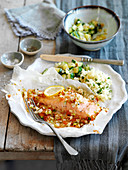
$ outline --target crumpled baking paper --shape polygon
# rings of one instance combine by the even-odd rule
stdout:
[[[89,92],[91,92],[91,91],[87,86],[86,84],[73,80],[69,79],[65,80],[62,76],[59,75],[53,67],[54,63],[45,61],[40,59],[36,59],[36,61],[30,66],[29,66],[27,70],[22,69],[18,66],[15,67],[13,71],[12,79],[11,79],[9,84],[5,86],[4,92],[6,93],[6,97],[8,101],[10,107],[15,116],[19,119],[20,123],[33,129],[44,135],[49,135],[51,136],[55,134],[52,131],[47,125],[38,123],[33,120],[28,112],[26,111],[24,102],[22,97],[21,92],[23,88],[27,90],[30,89],[39,89],[43,90],[49,86],[54,85],[62,85],[66,87],[72,85],[76,87],[80,86],[85,89]],[[112,81],[112,86],[113,94],[112,99],[106,102],[101,104],[106,107],[109,108],[109,112],[107,113],[103,111],[97,116],[95,120],[88,124],[80,128],[67,127],[63,128],[56,128],[56,129],[62,136],[63,137],[79,137],[84,135],[97,133],[101,134],[103,131],[105,127],[112,117],[114,113],[115,113],[120,109],[122,105],[127,99],[127,93],[125,87],[125,83],[124,81],[119,74],[114,71],[111,67],[107,65],[97,64],[92,64],[90,65],[106,73],[111,77]],[[40,74],[46,67],[49,67],[48,71],[43,74],[44,75]],[[8,97],[10,93],[11,97]]]

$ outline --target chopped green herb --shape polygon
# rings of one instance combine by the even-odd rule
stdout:
[[[102,94],[102,87],[101,89],[97,91],[98,94]]]
[[[76,63],[76,60],[72,59],[72,62],[75,63]]]
[[[101,84],[102,83],[98,83],[96,84],[100,86]]]
[[[87,79],[84,80],[87,82],[89,82],[89,80]]]

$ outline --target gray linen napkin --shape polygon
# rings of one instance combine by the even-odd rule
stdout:
[[[65,140],[80,153],[76,156],[70,156],[66,151],[60,142],[55,137],[55,145],[54,151],[57,162],[57,169],[60,170],[109,170],[122,169],[119,167],[123,167],[122,161],[125,157],[128,162],[128,115],[127,110],[128,106],[128,102],[126,102],[119,111],[115,113],[113,117],[106,127],[104,131],[101,135],[95,134],[87,135],[77,138],[66,138]],[[70,0],[66,1],[60,0],[56,0],[57,7],[66,12],[75,7],[85,5],[101,5],[111,9],[118,13],[122,22],[122,28],[120,32],[116,37],[111,43],[111,44],[106,46],[99,51],[91,52],[83,50],[72,43],[71,39],[63,31],[56,39],[56,53],[70,53],[75,54],[88,55],[95,58],[108,59],[123,59],[127,62],[128,56],[127,50],[128,48],[128,43],[126,43],[126,33],[128,25],[127,16],[128,18],[128,11],[126,10],[128,7],[128,1],[125,2],[112,0],[108,2],[108,0],[101,1],[101,0]],[[122,67],[116,66],[112,66],[114,70],[121,74],[121,75],[126,82],[128,82],[127,65]],[[128,167],[125,169],[128,170]]]
[[[45,0],[41,3],[35,4],[14,9],[5,9],[5,13],[7,17],[9,22],[11,25],[12,29],[16,36],[23,36],[34,35],[41,39],[55,39],[60,30],[61,25],[63,16],[65,15],[65,13],[57,8],[50,0]]]

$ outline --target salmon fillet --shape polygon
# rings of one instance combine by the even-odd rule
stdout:
[[[39,97],[34,97],[34,101],[40,105],[44,104],[45,105],[55,109],[56,110],[62,112],[60,113],[72,114],[79,117],[80,118],[85,118],[93,116],[96,117],[98,113],[102,110],[101,107],[94,102],[92,101],[90,101],[84,97],[82,95],[72,91],[67,91],[69,92],[62,91],[62,92],[54,96],[50,96],[50,97],[45,96],[43,92],[41,92],[43,93],[37,96]]]

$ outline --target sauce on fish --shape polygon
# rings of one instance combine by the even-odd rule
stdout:
[[[34,101],[36,105],[36,107],[32,106],[35,113],[35,114],[39,114],[41,118],[48,122],[52,124],[57,128],[70,127],[74,127],[79,128],[86,124],[87,124],[91,121],[95,120],[96,116],[105,108],[103,108],[98,104],[97,100],[93,100],[93,101],[86,98],[82,95],[77,92],[77,90],[73,90],[75,89],[70,87],[66,89],[65,89],[56,95],[48,97],[49,96],[45,96],[44,92],[40,90],[30,89],[26,92],[23,95],[24,98],[33,98]],[[107,108],[106,111],[107,113]]]

